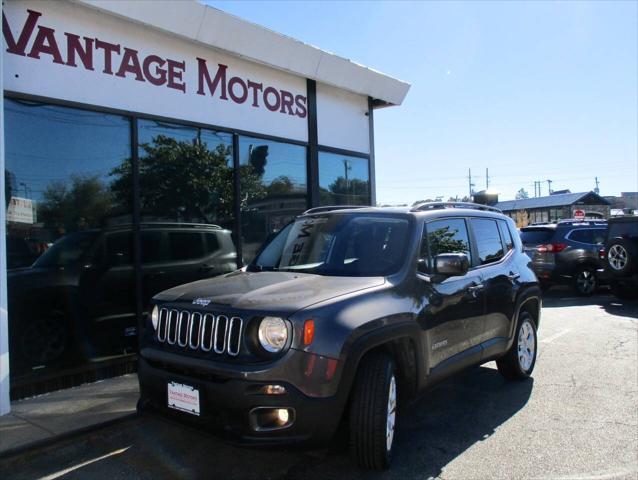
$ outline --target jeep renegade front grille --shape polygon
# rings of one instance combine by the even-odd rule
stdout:
[[[237,356],[240,350],[243,321],[240,317],[229,317],[225,315],[216,315],[209,313],[192,312],[184,310],[160,308],[156,339],[161,343],[165,343],[186,349],[197,350],[205,352],[214,351],[217,355],[226,353],[231,356]]]

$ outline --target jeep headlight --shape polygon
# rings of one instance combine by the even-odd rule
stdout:
[[[259,344],[267,351],[271,353],[277,353],[281,351],[286,344],[288,337],[288,329],[286,323],[283,319],[276,317],[264,317],[259,324],[258,333]]]
[[[157,330],[159,318],[159,310],[157,305],[154,305],[150,316],[151,318],[152,325],[155,331],[156,330]]]

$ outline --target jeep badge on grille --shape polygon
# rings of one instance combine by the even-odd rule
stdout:
[[[192,304],[194,305],[198,305],[204,307],[205,307],[211,303],[212,299],[208,298],[197,298],[193,300]]]

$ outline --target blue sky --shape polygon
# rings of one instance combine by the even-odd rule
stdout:
[[[575,2],[324,2],[206,1],[210,5],[337,54],[413,84],[402,106],[377,111],[375,128],[377,199],[380,203],[401,203],[439,196],[466,195],[468,191],[468,171],[471,167],[477,190],[485,187],[485,168],[490,168],[490,186],[499,191],[502,199],[512,198],[520,187],[534,195],[534,180],[543,180],[542,193],[547,194],[547,179],[553,180],[552,188],[585,191],[595,188],[594,177],[598,176],[602,195],[617,195],[622,191],[638,191],[638,1]]]

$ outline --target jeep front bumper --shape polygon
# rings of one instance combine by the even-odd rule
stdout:
[[[235,366],[223,368],[219,364],[151,349],[142,349],[138,366],[140,393],[139,409],[144,412],[153,412],[189,425],[204,429],[240,443],[261,445],[297,443],[322,443],[329,439],[338,428],[348,394],[337,394],[336,361],[301,351],[291,350],[271,368],[265,367],[247,369]],[[199,416],[168,407],[168,386],[171,382],[192,387],[199,392]],[[268,418],[276,415],[279,410],[286,410],[285,422],[268,422]],[[267,394],[267,390],[274,390],[277,394]],[[270,385],[280,387],[266,389]],[[286,393],[281,394],[282,386]],[[206,362],[205,369],[201,362]]]

